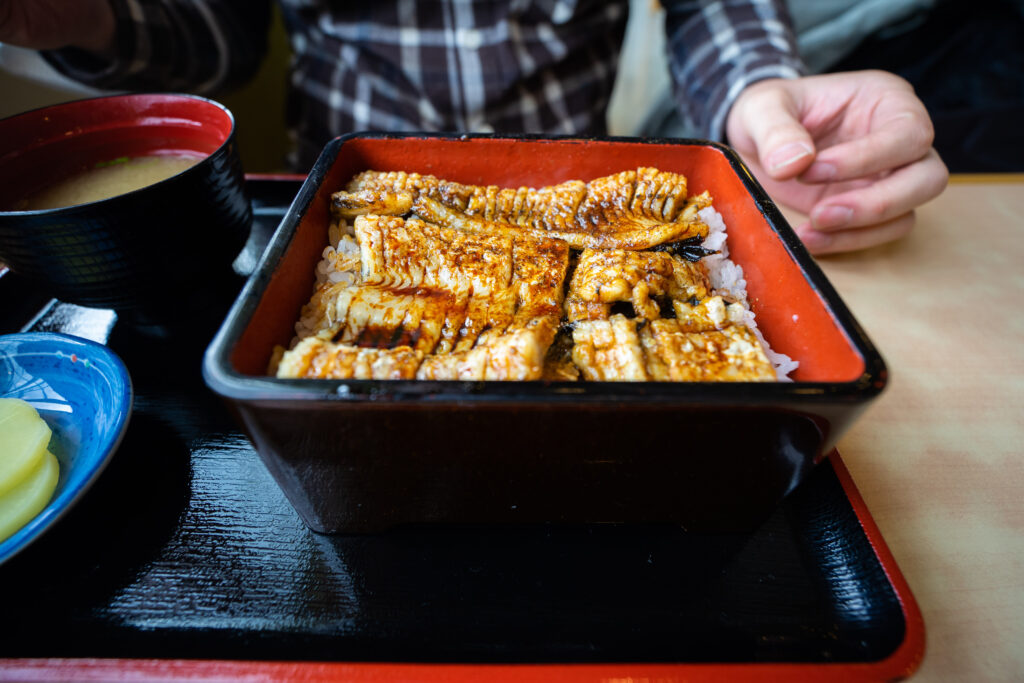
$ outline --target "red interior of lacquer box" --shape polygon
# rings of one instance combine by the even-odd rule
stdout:
[[[357,137],[344,142],[300,222],[293,239],[277,266],[243,335],[232,352],[232,363],[239,372],[249,375],[263,375],[274,344],[287,344],[300,309],[311,293],[314,267],[327,243],[330,194],[344,187],[356,173],[369,169],[384,171],[399,170],[429,174],[460,183],[539,187],[572,179],[586,180],[644,166],[686,174],[691,194],[709,190],[728,228],[730,257],[743,267],[750,301],[759,325],[773,349],[801,361],[794,379],[807,382],[850,382],[864,373],[864,360],[851,343],[755,201],[750,191],[724,151],[714,145],[591,140],[531,140],[495,138]]]

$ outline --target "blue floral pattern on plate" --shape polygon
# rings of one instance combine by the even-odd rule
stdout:
[[[0,336],[0,397],[19,398],[33,405],[54,433],[49,447],[60,463],[60,475],[54,495],[45,508],[22,528],[0,543],[0,563],[10,559],[53,525],[81,496],[97,478],[115,452],[127,428],[132,406],[133,392],[129,374],[120,357],[104,346],[82,338],[56,333],[23,333]]]

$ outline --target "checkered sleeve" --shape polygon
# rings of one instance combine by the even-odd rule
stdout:
[[[666,26],[668,57],[676,101],[684,116],[705,138],[724,140],[725,119],[730,107],[744,88],[757,81],[769,78],[793,78],[806,74],[806,68],[799,56],[790,18],[783,0],[662,0],[666,10]]]
[[[75,48],[47,51],[42,54],[57,70],[78,81],[97,88],[120,90],[186,91],[200,93],[211,93],[228,89],[246,81],[256,70],[265,52],[271,9],[270,0],[211,0],[204,2],[189,0],[110,0],[116,19],[115,53],[112,59],[101,59]]]

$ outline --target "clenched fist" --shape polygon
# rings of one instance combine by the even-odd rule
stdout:
[[[900,238],[913,228],[916,208],[943,192],[949,173],[932,146],[933,128],[927,111],[907,81],[879,70],[830,74],[791,80],[765,80],[748,87],[739,97],[730,112],[727,124],[727,137],[774,199],[809,214],[809,222],[794,227],[810,251],[818,254],[860,249]]]

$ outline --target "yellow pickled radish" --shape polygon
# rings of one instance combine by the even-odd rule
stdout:
[[[37,469],[25,480],[13,489],[0,496],[0,542],[12,535],[43,510],[52,497],[58,481],[59,467],[56,457],[48,451],[44,451],[44,456]]]
[[[23,482],[32,473],[38,470],[44,458],[51,436],[51,430],[30,404],[20,399],[8,398],[0,398],[0,497]]]

